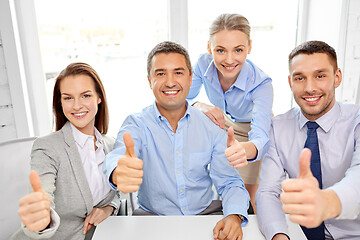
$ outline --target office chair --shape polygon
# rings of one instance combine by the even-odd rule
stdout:
[[[29,183],[30,163],[29,165],[31,151],[33,142],[37,137],[31,137],[29,138],[25,138],[7,141],[0,143],[0,153],[1,157],[0,164],[0,186],[1,190],[0,205],[0,239],[10,239],[10,236],[20,228],[21,224],[21,220],[17,213],[19,200],[29,192]]]

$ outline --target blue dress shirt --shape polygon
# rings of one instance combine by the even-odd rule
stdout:
[[[271,122],[273,95],[272,80],[261,70],[249,60],[246,60],[234,84],[224,93],[220,84],[217,71],[212,56],[207,53],[200,55],[197,63],[193,69],[192,85],[187,99],[194,99],[199,93],[202,85],[204,85],[208,98],[213,105],[220,108],[235,122],[251,122],[251,130],[249,133],[249,141],[255,145],[258,151],[258,154],[255,160],[261,159],[267,151],[269,147],[269,133]]]
[[[119,132],[113,151],[106,156],[104,171],[108,178],[116,167],[118,159],[124,154],[126,149],[123,140],[123,132],[129,132],[133,138],[135,145],[134,149],[138,158],[143,160],[144,164],[143,169],[144,173],[143,180],[138,193],[138,203],[144,209],[159,215],[194,215],[200,213],[210,205],[213,197],[212,186],[213,183],[218,193],[222,198],[223,212],[225,216],[232,214],[239,214],[247,218],[247,211],[249,204],[249,196],[237,171],[229,165],[225,153],[227,137],[225,131],[217,127],[208,117],[198,110],[188,105],[185,115],[178,123],[177,132],[173,131],[167,119],[160,114],[155,103],[144,109],[141,113],[130,115],[124,122]],[[248,223],[246,218],[242,225]]]
[[[339,216],[325,221],[325,233],[327,239],[359,239],[360,233],[360,111],[360,106],[349,104],[343,104],[336,102],[332,109],[315,121],[320,126],[317,130],[321,163],[323,189],[332,189],[339,197],[342,207],[342,211]],[[263,160],[259,188],[256,197],[256,202],[259,227],[267,239],[271,239],[276,233],[288,233],[284,214],[282,210],[282,204],[278,197],[282,193],[281,182],[286,179],[286,173],[291,178],[296,178],[299,171],[299,157],[307,137],[306,117],[301,112],[299,108],[294,108],[286,113],[273,118],[270,134],[271,147]]]

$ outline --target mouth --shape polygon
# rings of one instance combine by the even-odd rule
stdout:
[[[176,95],[181,91],[179,90],[167,90],[165,91],[161,91],[167,96],[172,96]]]
[[[84,117],[87,113],[88,112],[81,112],[77,113],[72,113],[72,114],[75,118],[80,119]]]
[[[317,97],[312,96],[310,97],[303,97],[303,98],[306,102],[307,104],[311,105],[315,105],[321,100],[322,96],[315,96]]]
[[[235,69],[235,68],[239,65],[237,64],[233,66],[228,66],[222,65],[224,69],[228,70],[226,71],[231,71]]]

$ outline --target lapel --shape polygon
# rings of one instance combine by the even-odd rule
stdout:
[[[63,132],[64,138],[66,145],[66,150],[71,167],[82,196],[85,203],[87,211],[87,215],[92,211],[93,207],[93,201],[91,192],[84,170],[82,163],[72,132],[71,126],[68,120],[61,130]]]

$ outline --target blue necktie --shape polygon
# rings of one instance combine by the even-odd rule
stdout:
[[[311,157],[311,161],[310,166],[312,173],[317,180],[318,180],[320,189],[322,189],[322,184],[321,165],[320,158],[318,141],[317,132],[316,132],[319,125],[315,122],[308,121],[306,124],[308,129],[307,134],[307,139],[304,147],[310,149],[312,154]],[[301,226],[302,229],[306,236],[308,240],[325,240],[324,223],[324,221],[319,227],[313,228],[308,228]]]

